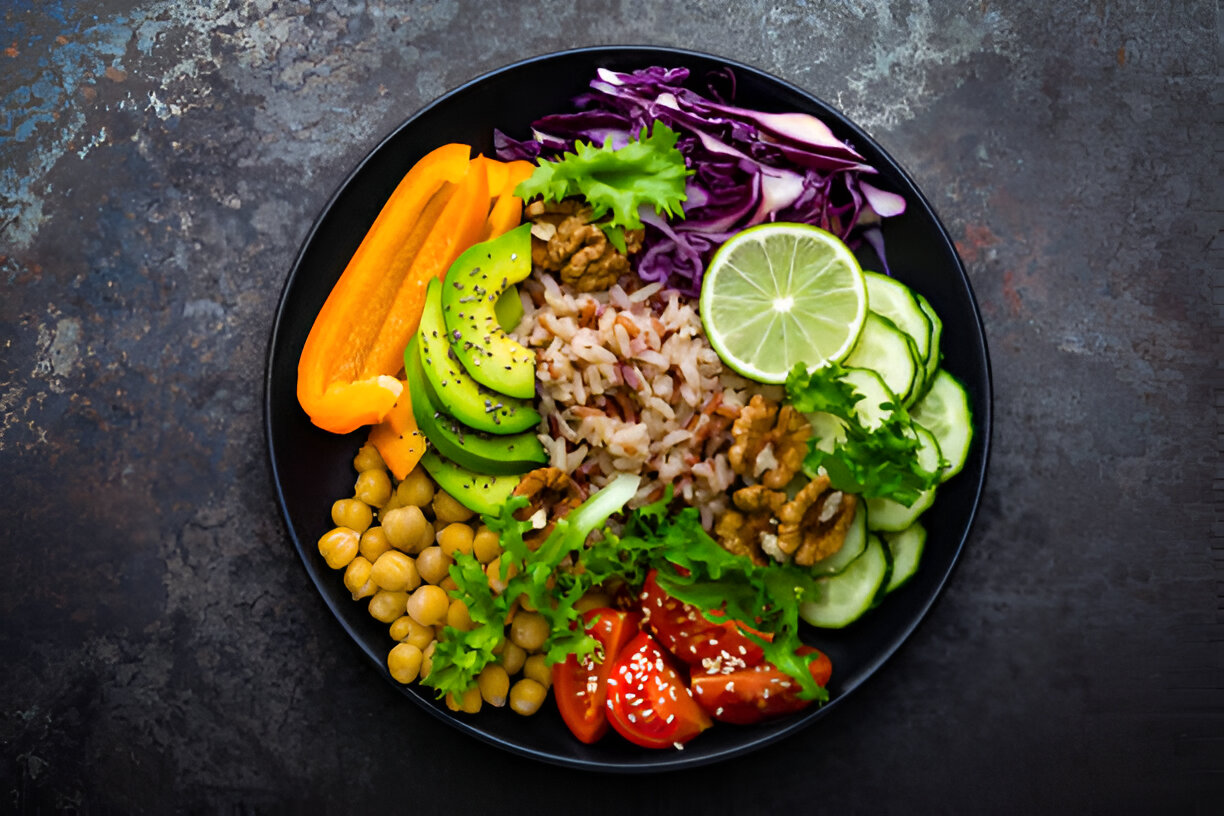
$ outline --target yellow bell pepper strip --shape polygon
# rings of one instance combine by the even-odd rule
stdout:
[[[490,191],[497,189],[496,198],[487,220],[481,240],[488,240],[497,237],[520,224],[523,203],[522,199],[513,194],[514,189],[531,175],[534,169],[534,165],[526,161],[519,160],[503,164],[507,173],[500,188],[491,187]]]
[[[316,425],[331,432],[346,433],[384,418],[405,388],[394,376],[400,370],[398,362],[389,369],[373,370],[366,366],[370,351],[388,323],[401,324],[392,315],[397,290],[414,287],[409,275],[416,257],[468,174],[470,147],[453,143],[432,151],[411,168],[389,198],[328,297],[310,331],[299,362],[297,391],[300,404]]]

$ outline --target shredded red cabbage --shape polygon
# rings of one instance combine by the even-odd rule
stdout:
[[[853,246],[864,240],[874,248],[886,270],[879,220],[904,213],[905,199],[861,179],[877,173],[851,145],[838,139],[822,121],[807,113],[768,113],[734,106],[735,78],[729,69],[707,77],[707,97],[684,86],[689,70],[656,66],[626,74],[600,68],[588,91],[574,98],[576,112],[548,115],[532,123],[532,138],[520,141],[495,130],[494,147],[500,160],[554,158],[582,141],[621,147],[644,127],[659,121],[682,134],[677,146],[694,172],[687,182],[684,220],[667,220],[643,208],[641,216],[647,230],[636,270],[643,280],[664,282],[693,297],[699,294],[704,268],[721,243],[739,230],[765,222],[788,221],[813,224],[834,233]]]

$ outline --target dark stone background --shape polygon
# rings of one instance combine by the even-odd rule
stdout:
[[[475,2],[5,0],[0,15],[0,513],[6,565],[0,575],[0,809],[26,813],[412,809],[559,812],[1216,812],[1224,790],[1224,517],[1221,427],[1222,19],[1216,2],[740,2],[479,3]],[[799,736],[730,764],[641,780],[583,775],[529,762],[468,739],[409,704],[367,665],[311,587],[276,512],[261,424],[262,373],[273,313],[286,273],[312,219],[350,169],[393,126],[441,92],[516,59],[574,45],[666,43],[740,58],[807,88],[859,121],[912,173],[956,237],[980,301],[993,357],[997,425],[985,503],[965,554],[940,602],[902,651],[844,706]]]

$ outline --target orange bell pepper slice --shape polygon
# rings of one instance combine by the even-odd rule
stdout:
[[[427,448],[426,438],[417,427],[406,382],[401,381],[403,388],[400,397],[384,419],[370,430],[368,441],[377,448],[384,462],[397,479],[404,479],[415,466]]]
[[[456,258],[466,249],[478,242],[490,207],[487,175],[474,161],[419,248],[397,292],[382,326],[367,353],[360,374],[364,378],[400,371],[403,367],[404,350],[418,327],[423,309],[427,284],[433,277],[442,278]]]
[[[392,193],[326,300],[309,333],[299,361],[297,391],[300,404],[317,427],[343,434],[382,420],[405,390],[395,376],[403,365],[400,356],[419,320],[419,302],[414,315],[395,314],[395,308],[412,309],[413,299],[398,296],[405,290],[424,290],[424,284],[412,275],[439,274],[464,247],[434,236],[446,231],[445,216],[482,207],[479,226],[488,207],[486,173],[470,174],[470,146],[454,144],[435,149],[414,165]],[[399,352],[373,359],[370,351],[381,344],[398,344]],[[472,198],[483,197],[483,202],[454,203],[461,191]],[[431,264],[417,263],[428,246]],[[479,183],[466,183],[469,176],[479,176]],[[382,335],[408,332],[400,339]],[[471,227],[459,231],[460,236],[471,234]]]
[[[527,161],[518,160],[502,164],[506,172],[502,178],[500,186],[495,189],[491,184],[490,191],[497,190],[495,201],[487,219],[482,240],[487,240],[500,236],[521,223],[523,200],[512,194],[517,185],[530,176],[536,167]],[[490,179],[492,183],[492,173]]]

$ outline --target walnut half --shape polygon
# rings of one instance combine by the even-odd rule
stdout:
[[[811,433],[811,427],[806,418],[791,406],[778,404],[757,393],[741,411],[732,428],[734,441],[728,452],[728,460],[733,470],[740,475],[759,478],[762,484],[773,490],[782,490],[800,470],[807,452],[807,441]]]
[[[631,269],[628,258],[612,245],[601,228],[591,222],[592,208],[573,198],[556,202],[532,201],[524,210],[525,217],[532,222],[532,262],[536,267],[559,274],[561,281],[579,292],[607,290]],[[640,250],[643,237],[642,229],[625,232],[627,250],[632,253]]]
[[[854,518],[858,497],[831,488],[828,477],[820,476],[810,482],[789,502],[782,507],[778,514],[778,544],[782,552],[793,555],[794,564],[809,566],[839,551],[844,544],[846,535]]]
[[[786,495],[782,492],[769,490],[763,486],[757,485],[740,489],[731,496],[736,508],[726,510],[716,523],[714,532],[721,545],[731,553],[747,557],[760,567],[770,562],[762,543],[776,537],[777,525],[777,514],[786,501]]]

